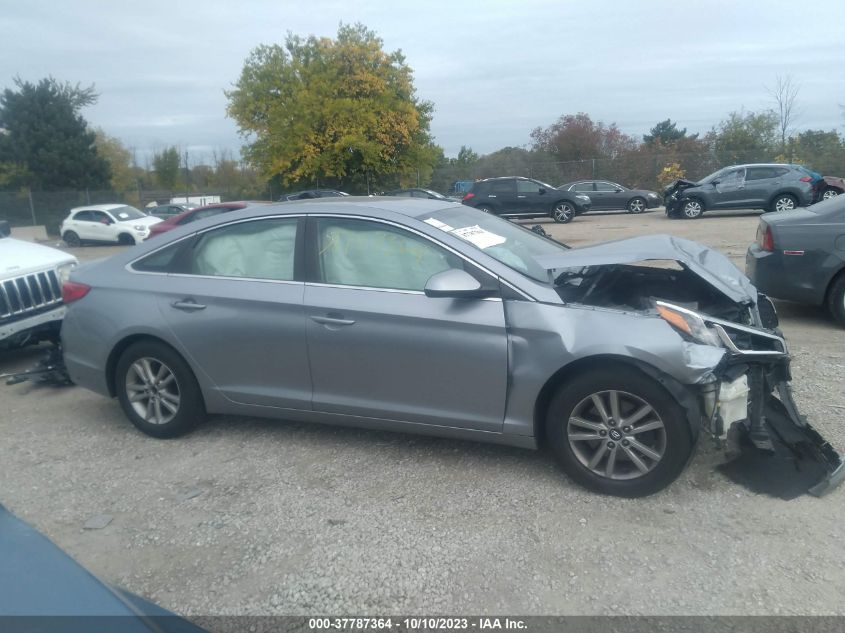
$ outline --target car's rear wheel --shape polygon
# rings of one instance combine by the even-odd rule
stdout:
[[[634,368],[623,365],[612,365],[580,375],[561,387],[551,400],[546,419],[547,437],[564,471],[575,481],[588,489],[607,494],[626,497],[640,497],[658,492],[675,480],[682,471],[691,454],[693,442],[684,410],[660,384]]]
[[[641,197],[636,197],[629,201],[627,207],[628,212],[634,214],[639,214],[644,212],[647,207],[647,203],[645,199]]]
[[[833,283],[828,292],[828,310],[839,325],[845,328],[845,273],[841,273]]]
[[[124,233],[118,236],[118,244],[123,245],[134,245],[136,242],[133,236],[128,234]]]
[[[684,218],[689,219],[697,219],[703,214],[703,205],[698,199],[690,199],[683,202],[681,211]]]
[[[562,201],[556,203],[553,207],[551,215],[554,221],[558,223],[569,223],[575,216],[575,210],[572,204],[568,202]]]
[[[797,206],[797,199],[793,196],[789,194],[781,194],[774,199],[771,206],[771,210],[776,212],[789,211],[794,210]]]
[[[206,416],[201,392],[194,375],[187,363],[173,350],[164,344],[153,341],[142,341],[129,346],[120,357],[116,367],[115,380],[116,391],[122,408],[132,424],[145,433],[158,438],[171,438],[187,433]]]
[[[77,233],[73,231],[67,231],[61,236],[66,245],[70,247],[78,247],[81,245],[81,241]]]
[[[826,200],[838,196],[841,192],[837,189],[832,187],[827,187],[823,192],[821,196],[821,200]]]

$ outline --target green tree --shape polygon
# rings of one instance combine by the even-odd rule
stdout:
[[[153,170],[155,174],[158,185],[171,191],[175,189],[179,177],[180,159],[180,155],[179,151],[175,146],[171,146],[159,153],[155,153],[153,157]]]
[[[712,143],[713,148],[720,161],[724,164],[742,162],[756,162],[768,160],[775,153],[778,142],[778,116],[769,110],[761,113],[747,112],[731,112],[728,118],[720,123],[708,136]]]
[[[233,90],[227,91],[229,116],[235,120],[243,137],[250,142],[243,148],[243,156],[267,178],[279,177],[286,186],[301,181],[333,179],[339,182],[361,183],[395,174],[413,174],[415,179],[418,170],[431,171],[438,155],[428,132],[433,109],[432,103],[417,99],[411,70],[400,51],[384,52],[382,40],[362,25],[340,25],[336,39],[288,35],[284,45],[262,45],[252,51]]]
[[[670,118],[658,123],[651,129],[649,134],[643,136],[644,143],[648,146],[652,146],[659,143],[665,147],[682,139],[689,138],[697,138],[698,134],[688,136],[686,127],[679,131],[676,122],[672,122]]]
[[[131,153],[118,138],[108,135],[101,129],[96,129],[95,134],[95,146],[99,155],[108,163],[111,175],[110,185],[113,190],[119,192],[126,192],[137,188],[136,171],[132,164],[132,157]]]
[[[110,179],[108,163],[99,155],[95,146],[95,136],[80,113],[81,108],[94,104],[98,98],[93,86],[84,88],[48,77],[35,84],[15,78],[14,89],[6,88],[0,96],[0,160],[0,171],[9,185],[49,190],[68,188],[78,189],[107,187]]]

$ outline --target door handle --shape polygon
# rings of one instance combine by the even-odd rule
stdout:
[[[191,300],[183,300],[171,303],[171,306],[176,309],[189,312],[201,310],[205,309],[206,305],[197,303]]]
[[[310,318],[317,323],[325,325],[353,325],[356,321],[352,319],[347,319],[312,315]]]

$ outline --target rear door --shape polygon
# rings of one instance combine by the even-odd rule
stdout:
[[[428,298],[422,291],[430,275],[452,268],[462,268],[489,284],[497,281],[425,236],[396,225],[373,219],[323,216],[309,218],[308,243],[312,280],[306,284],[304,302],[315,411],[432,425],[501,432],[506,398],[508,349],[503,307],[501,298],[467,299]]]
[[[749,167],[746,169],[745,186],[745,198],[749,206],[757,208],[762,208],[767,207],[771,198],[776,192],[780,177],[788,171],[784,168],[765,166]]]
[[[163,276],[157,293],[160,309],[171,329],[195,365],[203,371],[227,399],[240,403],[294,409],[310,409],[311,383],[309,374],[302,300],[304,287],[297,264],[297,241],[304,219],[285,216],[273,218],[260,218],[232,223],[203,232],[184,247],[168,275]]]

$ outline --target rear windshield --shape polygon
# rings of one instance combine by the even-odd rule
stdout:
[[[131,206],[123,206],[110,210],[110,212],[118,221],[128,221],[135,220],[147,217],[147,216],[136,208]]]

